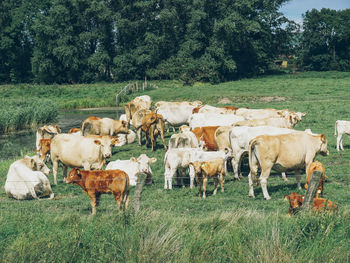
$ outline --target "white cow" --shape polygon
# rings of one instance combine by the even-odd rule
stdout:
[[[301,118],[306,115],[306,113],[290,111],[287,109],[280,110],[272,109],[254,109],[241,108],[237,109],[235,114],[243,117],[248,120],[256,119],[277,118],[281,118],[279,117],[286,118],[290,122],[293,127],[299,122],[303,119]]]
[[[249,146],[249,142],[256,137],[260,135],[270,135],[287,134],[295,132],[303,132],[301,131],[297,131],[292,129],[272,127],[270,126],[265,126],[251,127],[244,126],[240,127],[234,127],[230,130],[229,134],[229,138],[232,152],[232,165],[234,172],[234,178],[239,180],[239,174],[240,166],[243,156],[248,153]],[[283,180],[287,181],[285,173],[282,173]],[[311,133],[311,131],[309,132],[306,130],[305,132]]]
[[[343,135],[345,134],[350,135],[350,121],[341,120],[337,120],[335,123],[335,129],[334,136],[337,136],[337,144],[336,148],[338,152],[340,147],[341,150],[344,150],[343,145]]]
[[[130,129],[128,134],[118,134],[116,137],[117,141],[118,142],[113,145],[115,146],[122,146],[126,144],[130,144],[134,142],[136,139],[136,133]]]
[[[57,180],[56,180],[58,168],[58,162],[61,162],[63,165],[63,174],[65,178],[67,175],[67,167],[75,167],[79,168],[82,167],[86,170],[100,170],[105,163],[106,159],[107,158],[111,157],[111,145],[115,143],[115,139],[112,139],[108,136],[102,136],[98,139],[68,134],[59,134],[52,139],[51,144],[51,158],[53,165],[54,184],[57,184]]]
[[[164,175],[165,181],[164,185],[164,189],[172,189],[172,179],[177,170],[183,171],[184,169],[189,167],[190,162],[199,161],[205,161],[214,159],[219,158],[224,158],[226,163],[227,159],[230,158],[231,154],[230,150],[222,151],[216,151],[208,152],[201,149],[189,148],[174,148],[168,150],[165,155],[164,160],[165,170]],[[192,189],[194,185],[194,176],[195,178],[194,170],[190,168],[189,175],[190,173],[190,188]],[[181,178],[181,182],[183,186],[183,181],[184,173],[180,174]]]
[[[145,154],[141,154],[137,159],[133,157],[128,160],[118,160],[108,163],[106,170],[118,169],[122,170],[128,174],[131,186],[136,186],[137,182],[138,174],[143,173],[147,174],[146,183],[150,183],[152,179],[152,171],[150,165],[151,164],[156,162],[158,160],[155,158],[150,158]]]
[[[191,128],[199,127],[212,126],[229,126],[235,124],[236,122],[244,120],[244,117],[235,115],[236,114],[227,114],[207,113],[195,113],[197,114],[193,114],[190,116],[188,121]]]
[[[197,139],[194,133],[190,131],[184,131],[177,134],[173,134],[169,140],[168,145],[168,149],[177,148],[198,148],[199,146],[198,140]]]
[[[198,113],[208,113],[225,114],[235,114],[235,112],[237,108],[233,107],[216,107],[209,105],[204,105],[198,109]]]
[[[165,122],[165,124],[167,124],[171,126],[176,127],[180,126],[184,124],[188,124],[188,120],[192,113],[192,110],[202,104],[203,103],[199,101],[189,102],[184,101],[182,102],[170,102],[160,101],[155,104],[156,109],[156,113],[162,115]]]
[[[7,178],[5,184],[5,191],[8,196],[19,200],[32,199],[39,199],[39,197],[49,196],[51,200],[55,196],[51,188],[50,183],[47,177],[50,171],[49,169],[37,155],[32,157],[26,156],[22,159],[16,161],[12,163],[7,174]]]

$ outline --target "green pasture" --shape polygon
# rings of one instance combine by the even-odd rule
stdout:
[[[297,190],[294,175],[288,174],[289,182],[284,182],[276,172],[268,179],[268,190],[272,199],[264,201],[260,187],[255,188],[256,199],[248,198],[247,165],[243,168],[244,178],[234,182],[232,173],[226,178],[225,191],[213,196],[213,182],[209,181],[207,200],[201,200],[196,189],[183,188],[175,186],[173,190],[164,190],[164,151],[159,138],[157,151],[153,152],[145,146],[139,147],[136,143],[113,149],[112,160],[136,157],[143,153],[158,159],[156,163],[151,165],[153,172],[153,185],[145,187],[142,194],[141,211],[137,216],[130,210],[125,213],[119,211],[112,195],[103,195],[95,217],[91,216],[89,199],[79,187],[63,183],[62,168],[58,174],[59,184],[53,187],[55,200],[39,200],[19,201],[8,198],[2,186],[0,190],[0,262],[7,262],[175,262],[350,262],[350,138],[344,138],[344,151],[338,153],[335,148],[334,124],[337,119],[350,120],[349,108],[350,94],[350,73],[330,72],[319,73],[311,72],[249,79],[215,85],[197,83],[193,86],[183,86],[181,82],[171,81],[154,82],[159,88],[124,96],[126,101],[143,94],[149,94],[155,102],[161,100],[200,100],[211,105],[222,105],[247,106],[251,108],[285,108],[308,113],[296,129],[301,130],[308,128],[317,133],[323,133],[327,136],[330,155],[326,157],[318,156],[317,160],[325,164],[327,177],[324,197],[338,204],[338,210],[332,214],[324,213],[318,214],[306,213],[290,218],[286,217],[289,205],[282,197],[293,192],[304,194],[304,190]],[[105,106],[114,106],[114,91],[125,84],[96,84],[73,86],[56,86],[64,95],[54,95],[45,90],[51,86],[33,86],[22,89],[18,86],[0,87],[12,99],[24,96],[36,98],[41,91],[62,108],[73,103],[86,100],[97,94],[99,85],[105,89],[90,107],[101,106],[100,102],[106,100]],[[14,159],[0,161],[0,185],[4,185],[8,168]],[[170,139],[171,133],[166,133],[166,140]],[[48,178],[53,182],[52,173]],[[303,174],[302,183],[306,180]]]

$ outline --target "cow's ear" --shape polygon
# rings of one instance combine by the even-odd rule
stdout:
[[[97,145],[101,145],[101,141],[99,140],[94,140],[94,143]]]
[[[114,145],[118,143],[119,143],[119,142],[118,138],[113,138],[111,142],[112,145]]]
[[[307,113],[305,112],[301,114],[303,117],[306,116]]]
[[[321,134],[321,140],[324,144],[326,142],[326,138],[324,134]]]
[[[290,196],[288,195],[284,195],[284,200],[290,200]]]
[[[302,196],[302,200],[304,200],[304,196]]]
[[[137,159],[135,157],[131,157],[130,160],[134,162],[137,162]]]
[[[34,169],[35,168],[36,162],[34,158],[30,158],[30,163],[31,169]]]
[[[124,120],[122,120],[122,125],[123,127],[127,127],[127,122]]]
[[[150,158],[149,163],[154,163],[158,160],[156,158]]]
[[[61,130],[58,125],[54,126],[56,127],[58,133],[61,133]]]
[[[76,174],[80,177],[81,177],[81,173],[79,169],[78,168],[74,168],[76,169]]]

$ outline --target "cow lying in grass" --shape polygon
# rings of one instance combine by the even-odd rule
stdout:
[[[304,198],[305,197],[294,192],[289,195],[284,196],[284,200],[289,200],[289,208],[288,213],[289,215],[293,215],[297,213],[300,209],[303,204]],[[329,200],[328,200],[324,198],[314,198],[313,200],[312,209],[315,211],[320,211],[324,209],[329,210],[333,210],[337,208],[337,205]]]

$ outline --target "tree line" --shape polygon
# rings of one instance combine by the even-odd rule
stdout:
[[[334,69],[349,70],[349,20],[349,10],[337,11],[326,9],[319,11],[313,10],[305,14],[304,33],[300,34],[297,24],[287,19],[278,9],[289,0],[249,0],[243,1],[225,0],[221,1],[201,0],[1,0],[0,5],[0,83],[30,82],[45,83],[85,83],[99,81],[124,81],[134,79],[180,79],[187,83],[195,81],[209,81],[215,83],[239,78],[256,76],[273,70],[273,63],[278,55],[299,52],[303,64],[307,68],[319,70]],[[324,31],[314,31],[325,23]],[[316,62],[325,60],[329,62],[319,62],[319,67]],[[317,35],[322,34],[322,42]],[[332,20],[337,17],[338,23]]]

